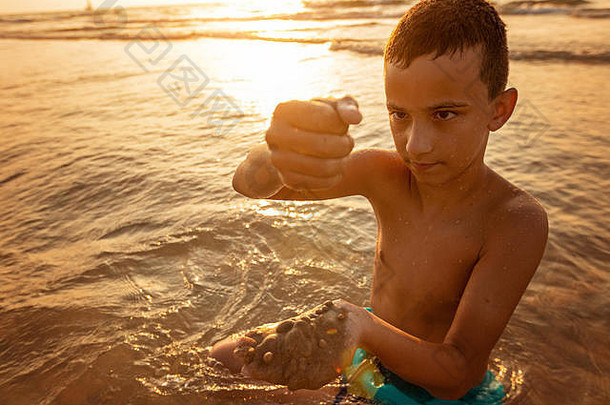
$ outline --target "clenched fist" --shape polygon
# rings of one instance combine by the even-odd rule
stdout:
[[[272,165],[277,171],[282,184],[289,188],[300,191],[312,191],[328,189],[341,181],[346,160],[354,145],[354,141],[348,133],[349,124],[357,124],[363,119],[355,100],[348,96],[340,99],[316,99],[309,101],[290,101],[279,104],[276,108],[269,128],[266,134],[266,139]]]

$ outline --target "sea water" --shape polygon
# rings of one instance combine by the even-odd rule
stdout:
[[[0,403],[330,403],[331,390],[292,396],[279,387],[231,375],[208,359],[206,347],[230,334],[306,310],[329,298],[343,298],[360,305],[368,304],[376,236],[375,218],[365,198],[307,202],[248,200],[231,189],[232,172],[251,147],[261,141],[272,110],[279,101],[350,93],[360,102],[364,123],[350,129],[358,147],[392,148],[383,90],[381,53],[385,39],[410,2],[390,1],[244,1],[211,1],[198,5],[128,9],[115,2],[111,11],[94,13],[75,11],[0,16],[0,377]],[[608,403],[609,331],[608,269],[609,131],[607,102],[610,55],[607,3],[599,1],[577,6],[546,3],[533,8],[502,2],[511,48],[510,85],[519,89],[520,102],[510,123],[490,137],[486,162],[502,175],[535,196],[549,212],[550,236],[543,262],[491,356],[490,367],[507,388],[507,403]]]

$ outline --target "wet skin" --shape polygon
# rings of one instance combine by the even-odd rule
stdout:
[[[419,57],[406,69],[385,65],[386,98],[395,151],[368,149],[352,152],[353,142],[347,131],[347,124],[359,123],[360,117],[355,102],[348,98],[331,103],[309,102],[290,102],[279,105],[267,134],[267,143],[254,149],[236,171],[233,185],[239,192],[250,197],[295,200],[335,198],[350,195],[362,195],[370,201],[377,218],[378,233],[371,299],[374,315],[345,302],[339,304],[350,314],[349,323],[357,345],[373,353],[390,369],[406,380],[421,386],[439,398],[455,399],[480,382],[487,368],[489,354],[497,341],[541,259],[548,231],[546,213],[533,197],[511,184],[485,165],[483,158],[489,133],[502,127],[513,111],[517,97],[516,89],[509,89],[490,101],[485,84],[479,78],[479,50],[470,48],[463,53],[434,59],[429,55]]]

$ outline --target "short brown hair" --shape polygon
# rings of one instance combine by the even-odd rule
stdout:
[[[481,52],[480,80],[487,85],[490,100],[495,98],[505,89],[508,78],[508,50],[505,25],[494,6],[484,0],[422,0],[407,11],[392,33],[386,46],[384,60],[400,68],[407,68],[415,58],[435,52],[434,58],[447,54],[451,55],[469,48],[480,46]]]

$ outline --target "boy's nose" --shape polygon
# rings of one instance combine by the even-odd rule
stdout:
[[[406,150],[409,157],[417,157],[428,153],[433,150],[433,133],[423,125],[419,124],[413,123],[408,134],[407,139]]]

